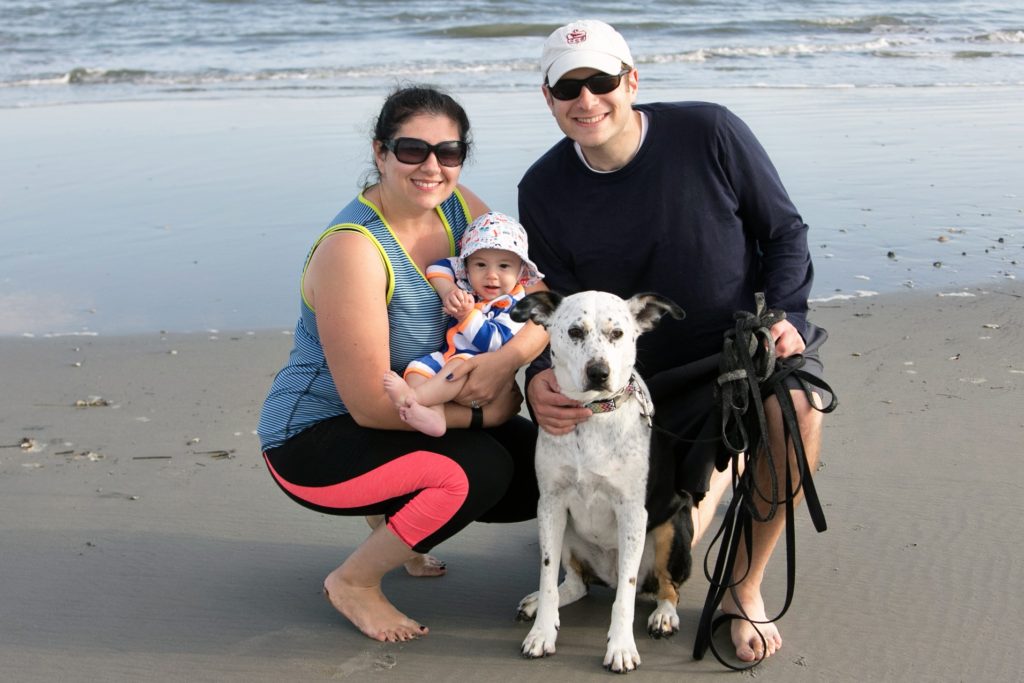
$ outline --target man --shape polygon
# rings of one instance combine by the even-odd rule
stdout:
[[[716,457],[724,467],[721,443],[706,443],[720,427],[712,416],[713,388],[725,331],[734,327],[734,311],[754,311],[754,292],[765,291],[769,307],[785,311],[787,317],[770,328],[778,357],[804,353],[811,374],[822,372],[816,351],[827,335],[805,319],[813,272],[806,237],[807,228],[789,198],[770,159],[746,125],[724,107],[703,102],[637,104],[638,72],[625,39],[611,27],[599,21],[578,21],[557,29],[546,41],[541,60],[544,99],[565,136],[529,169],[518,186],[520,219],[529,233],[531,257],[546,274],[549,288],[565,294],[588,289],[607,290],[624,297],[647,290],[670,297],[686,311],[686,320],[666,322],[640,339],[637,365],[652,390],[658,423],[690,441],[677,448],[676,485],[695,497],[694,542],[706,531],[732,476],[714,468]],[[741,549],[734,579],[742,579],[720,606],[727,614],[742,614],[755,622],[767,619],[761,589],[764,571],[786,522],[782,514],[754,526],[751,557]],[[560,394],[554,376],[541,359],[529,369],[527,395],[536,422],[550,433],[565,433],[592,414]],[[749,662],[774,654],[783,644],[777,626],[734,619],[730,625],[738,659]],[[792,391],[810,471],[817,465],[822,418],[801,391]],[[787,453],[779,406],[773,396],[766,403],[772,453]],[[772,478],[766,468],[754,475],[765,484]],[[783,480],[785,464],[779,456],[776,469]]]

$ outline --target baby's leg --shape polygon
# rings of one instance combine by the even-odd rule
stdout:
[[[414,385],[411,385],[399,375],[393,371],[388,371],[383,378],[383,382],[385,391],[394,404],[396,408],[401,408],[405,406],[410,396],[414,399],[416,399]],[[411,375],[411,377],[419,377],[421,382],[426,380],[418,375]]]
[[[452,381],[445,379],[457,367],[464,362],[463,358],[455,357],[448,361],[438,373],[428,378],[420,375],[410,375],[408,380],[410,385],[414,386],[417,401],[423,405],[432,406],[443,404],[455,399],[464,386],[466,379],[465,377]]]
[[[393,371],[389,371],[383,379],[386,392],[398,409],[400,418],[412,427],[425,434],[432,436],[442,436],[446,430],[443,403],[432,405],[424,405],[420,400],[418,394],[418,387],[422,387],[435,378],[428,379],[416,374],[410,374],[409,381],[405,380]]]

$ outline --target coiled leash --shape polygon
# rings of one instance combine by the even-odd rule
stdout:
[[[693,655],[699,661],[709,648],[721,664],[736,671],[748,670],[760,663],[765,655],[745,666],[737,666],[723,658],[714,645],[713,636],[722,625],[739,618],[750,623],[762,640],[762,653],[767,653],[767,642],[757,625],[777,621],[787,612],[793,597],[795,580],[795,539],[794,508],[795,498],[802,489],[810,516],[818,533],[826,530],[826,522],[810,473],[794,405],[784,381],[791,376],[797,380],[812,406],[824,413],[832,412],[838,404],[834,394],[826,383],[803,370],[805,360],[801,354],[777,360],[770,328],[785,318],[785,312],[767,309],[763,292],[755,295],[756,313],[736,312],[734,329],[726,332],[716,392],[722,415],[722,441],[728,453],[720,456],[720,467],[731,461],[733,496],[722,523],[705,556],[704,571],[710,585],[698,626]],[[754,521],[763,522],[774,518],[780,505],[784,505],[786,517],[787,588],[784,604],[777,616],[766,621],[755,621],[747,615],[715,614],[727,592],[733,590],[746,576],[752,551],[752,529]],[[782,413],[785,443],[793,443],[798,476],[794,487],[790,459],[785,452],[785,496],[781,498],[775,464],[776,454],[770,449],[763,400],[772,393],[776,396]],[[742,576],[732,581],[740,542],[744,544],[748,565]],[[812,386],[826,391],[832,398],[827,406],[818,409],[811,395]],[[770,480],[767,492],[754,478],[757,471],[768,472]],[[708,569],[711,550],[717,544],[721,544],[713,572]],[[762,515],[756,507],[758,501],[768,502],[768,511]],[[741,457],[743,461],[742,474],[738,475]],[[739,610],[743,610],[738,600],[734,600]]]

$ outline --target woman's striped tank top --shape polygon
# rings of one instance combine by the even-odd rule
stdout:
[[[387,272],[387,299],[390,340],[390,367],[400,374],[411,360],[439,349],[443,342],[448,319],[443,311],[439,297],[388,226],[379,209],[361,194],[338,214],[309,251],[303,269],[303,275],[316,248],[326,237],[340,231],[357,231],[372,241],[379,251]],[[300,285],[300,316],[294,333],[294,344],[287,363],[274,380],[262,410],[257,431],[264,451],[282,444],[292,436],[325,419],[347,413],[328,369],[316,324],[315,312],[302,297]],[[451,256],[456,255],[456,249],[470,220],[469,212],[461,193],[457,191],[436,209],[447,230]]]

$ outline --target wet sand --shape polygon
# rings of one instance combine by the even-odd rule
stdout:
[[[583,681],[608,677],[600,665],[613,593],[601,589],[563,611],[557,655],[527,662],[517,652],[528,627],[513,622],[516,602],[538,584],[536,525],[474,526],[435,550],[449,565],[448,577],[416,580],[397,572],[385,579],[385,591],[398,606],[431,628],[429,637],[409,644],[379,644],[364,638],[320,596],[321,580],[368,532],[363,520],[316,515],[285,498],[264,470],[253,431],[262,397],[290,347],[290,336],[279,329],[251,332],[80,337],[0,338],[4,385],[0,416],[0,658],[8,681],[188,680],[193,681],[450,680]],[[1011,280],[949,296],[922,291],[814,305],[811,318],[832,332],[823,355],[842,406],[826,421],[823,467],[816,478],[830,529],[817,535],[803,509],[797,519],[798,570],[795,603],[781,623],[783,650],[755,671],[759,680],[793,681],[1016,680],[1021,672],[1015,645],[1024,626],[1024,560],[1015,513],[1022,465],[1024,362],[1021,357],[1024,287]],[[641,680],[724,680],[725,671],[711,656],[694,662],[690,651],[707,583],[698,570],[681,593],[682,632],[667,642],[645,636],[646,606],[638,606],[635,629],[643,665],[631,677]],[[766,591],[770,610],[783,596],[784,565],[776,558]]]

